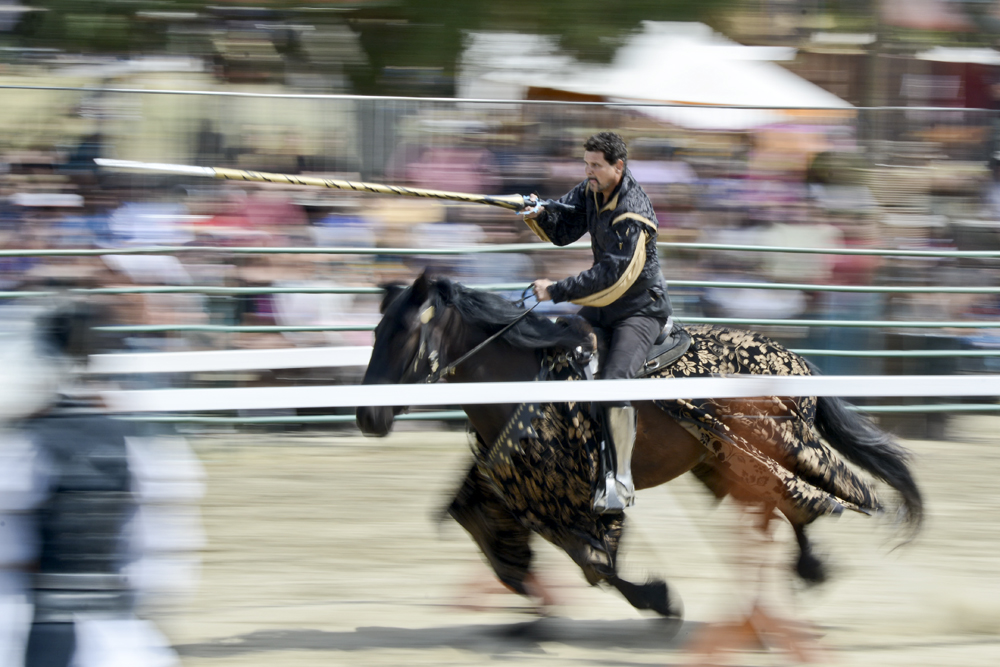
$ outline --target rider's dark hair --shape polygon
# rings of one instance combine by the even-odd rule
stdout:
[[[619,160],[627,163],[627,147],[623,138],[615,132],[606,131],[595,134],[588,139],[584,144],[585,151],[599,151],[603,153],[604,157],[608,164],[613,165]]]

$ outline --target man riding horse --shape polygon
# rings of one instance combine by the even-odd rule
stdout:
[[[656,251],[657,223],[652,204],[627,167],[627,147],[620,134],[603,132],[591,136],[584,144],[585,180],[557,200],[540,201],[520,212],[529,228],[543,240],[564,247],[590,232],[594,266],[580,274],[555,282],[541,278],[533,282],[533,291],[538,301],[570,302],[583,306],[579,314],[594,327],[606,333],[610,347],[601,362],[600,374],[603,379],[629,379],[637,376],[653,343],[668,321],[672,310]],[[600,402],[605,431],[616,454],[610,461],[599,457],[605,467],[592,505],[601,513],[619,512],[634,503],[634,486],[629,465],[636,433],[636,412],[628,401]]]

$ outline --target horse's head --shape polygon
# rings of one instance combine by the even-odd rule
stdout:
[[[475,363],[464,363],[456,370],[454,381],[506,381],[529,380],[536,376],[539,363],[535,350],[546,348],[574,349],[580,346],[590,348],[590,328],[579,318],[561,319],[555,322],[523,310],[520,305],[488,292],[466,288],[445,278],[431,279],[425,272],[411,286],[387,288],[381,307],[382,319],[376,329],[372,356],[362,384],[413,384],[435,379],[447,369],[452,372],[470,353],[477,353]],[[369,435],[387,435],[395,418],[404,408],[362,407],[357,409],[357,422],[362,431]],[[491,347],[480,347],[501,336]]]
[[[441,323],[444,317],[445,303],[441,295],[442,287],[424,273],[412,285],[405,287],[395,285],[387,287],[380,309],[382,318],[376,329],[371,359],[362,382],[364,384],[395,384],[420,383],[438,368],[441,339]],[[366,435],[385,436],[391,429],[394,417],[406,408],[402,407],[358,407],[356,414],[358,426]]]

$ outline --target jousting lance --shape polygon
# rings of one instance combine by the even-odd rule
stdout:
[[[297,175],[281,174],[226,168],[218,168],[97,158],[95,162],[102,167],[116,169],[150,171],[238,181],[275,183],[374,193],[438,199],[491,205],[515,211],[535,205],[527,196],[519,195],[493,196],[404,187]]]

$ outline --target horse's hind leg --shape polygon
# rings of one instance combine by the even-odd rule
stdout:
[[[805,533],[805,524],[791,522],[799,549],[799,555],[795,565],[795,571],[802,580],[810,584],[819,584],[827,581],[827,569],[823,562],[817,557],[813,551],[811,543]]]
[[[777,564],[777,553],[782,551],[783,541],[777,539],[776,530],[782,515],[768,506],[744,501],[739,506],[743,513],[742,521],[738,522],[739,548],[732,552],[741,601],[736,620],[704,625],[692,634],[686,650],[702,659],[698,664],[715,664],[713,659],[718,653],[772,648],[787,652],[797,664],[811,662],[819,657],[821,650],[812,626],[795,611],[794,600],[788,596],[786,566]],[[822,571],[811,572],[812,565],[820,565],[812,554],[804,532],[804,524],[790,522],[799,541],[801,574],[815,576]]]
[[[614,562],[614,554],[597,548],[578,536],[562,540],[559,544],[582,570],[589,584],[596,585],[602,582],[606,582],[620,592],[627,601],[636,609],[653,611],[662,616],[670,618],[681,618],[683,611],[679,600],[673,598],[665,581],[658,579],[652,579],[643,584],[636,584],[619,577]]]
[[[670,618],[682,618],[683,610],[679,602],[672,597],[665,581],[658,579],[652,579],[644,584],[637,584],[624,580],[615,574],[607,578],[608,583],[618,590],[633,607],[642,610],[651,610],[662,616]]]

